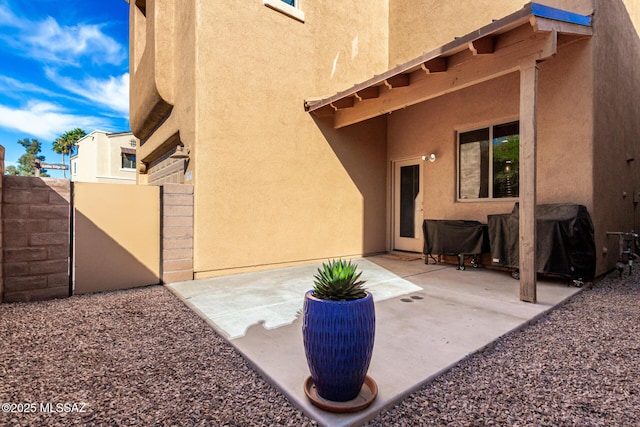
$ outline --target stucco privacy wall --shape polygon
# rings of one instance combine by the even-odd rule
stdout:
[[[193,185],[166,184],[162,186],[128,186],[100,183],[75,183],[74,196],[75,217],[75,293],[95,292],[193,279]]]
[[[158,187],[100,183],[91,183],[77,182],[74,186],[74,294],[80,294],[118,289],[122,289],[159,283],[160,267],[160,191]]]
[[[70,181],[58,179],[14,176],[3,176],[2,209],[2,240],[4,288],[3,302],[29,301],[69,296],[69,287],[70,185]]]

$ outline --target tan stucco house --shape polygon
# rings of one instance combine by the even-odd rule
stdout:
[[[535,302],[535,205],[572,202],[586,206],[594,222],[598,275],[615,265],[618,243],[605,233],[638,228],[636,211],[640,189],[640,38],[640,6],[636,0],[540,0],[540,4],[509,0],[372,0],[364,2],[323,2],[307,0],[195,1],[131,0],[131,128],[139,140],[137,178],[140,185],[179,182],[194,185],[194,278],[199,278],[303,263],[335,257],[353,257],[395,250],[422,252],[422,219],[460,219],[487,222],[487,215],[510,212],[517,201],[520,207],[521,299]],[[416,196],[408,208],[401,200],[401,185],[410,184]]]
[[[136,184],[136,151],[137,141],[131,132],[107,132],[95,130],[76,142],[76,152],[70,158],[71,180],[78,182],[94,182],[128,184]]]

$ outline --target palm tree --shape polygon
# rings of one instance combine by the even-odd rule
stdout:
[[[66,132],[57,138],[53,143],[53,150],[57,153],[62,155],[62,165],[66,164],[65,161],[65,155],[72,155],[76,144],[78,140],[86,136],[85,131],[79,128],[77,128]],[[66,179],[66,172],[67,171],[63,170],[63,175]]]

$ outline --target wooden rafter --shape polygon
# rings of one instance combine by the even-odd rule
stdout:
[[[495,44],[493,36],[488,36],[473,41],[468,44],[469,48],[475,57],[475,55],[491,54],[494,53],[494,48]]]
[[[446,57],[438,57],[431,60],[425,62],[421,65],[421,69],[425,71],[428,74],[435,73],[446,72],[448,68],[448,61]]]
[[[354,96],[350,96],[335,101],[330,104],[335,110],[337,110],[345,108],[349,108],[354,106],[355,97]]]
[[[409,86],[410,81],[409,74],[398,74],[388,78],[384,81],[385,85],[390,89]]]
[[[379,87],[377,86],[373,86],[366,88],[357,92],[356,91],[355,97],[360,101],[368,99],[371,99],[378,98],[379,94]]]
[[[313,111],[314,116],[318,118],[328,117],[333,116],[335,110],[334,109],[331,105],[327,105]]]

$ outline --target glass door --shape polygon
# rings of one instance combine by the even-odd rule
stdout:
[[[394,180],[393,189],[394,193],[393,222],[393,249],[414,252],[423,252],[423,240],[422,225],[423,221],[422,178],[422,163],[421,158],[394,162]]]

